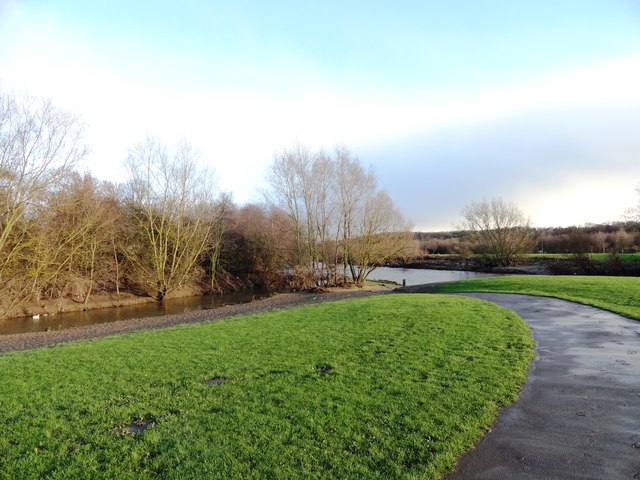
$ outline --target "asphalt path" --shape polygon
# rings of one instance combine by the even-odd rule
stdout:
[[[475,448],[460,459],[456,471],[446,479],[519,479],[640,479],[640,322],[591,307],[556,299],[521,295],[473,293],[464,295],[491,301],[514,311],[529,324],[537,344],[536,357],[518,401],[500,413],[491,430]]]

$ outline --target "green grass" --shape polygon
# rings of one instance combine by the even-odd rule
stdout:
[[[476,443],[491,424],[499,408],[514,400],[532,357],[532,343],[527,326],[512,312],[479,300],[438,295],[402,295],[398,294],[337,302],[289,310],[69,344],[0,356],[0,479],[58,478],[439,478],[453,467],[456,458]],[[129,432],[128,424],[154,422],[142,435]],[[221,385],[206,386],[204,382],[218,378],[225,379]]]
[[[491,292],[517,293],[555,297],[594,306],[617,313],[635,319],[640,319],[640,277],[583,276],[523,276],[510,276],[476,279],[445,284],[438,287],[438,291],[450,293],[478,291]]]
[[[546,253],[545,253],[537,253],[533,254],[526,254],[525,258],[534,260],[537,259],[571,259],[575,258],[575,255],[571,254]]]
[[[367,279],[365,282],[365,286],[383,286],[400,285],[400,283],[396,281],[391,280],[377,279]]]
[[[571,254],[529,254],[526,258],[535,259],[571,259],[575,258],[575,255]],[[640,261],[640,253],[620,253],[616,255],[623,261]],[[589,258],[594,261],[601,261],[603,262],[609,260],[611,254],[607,253],[593,253],[589,254]]]
[[[574,259],[576,255],[568,253],[533,253],[525,255],[525,258],[533,260],[540,259]],[[618,256],[622,261],[640,261],[640,253],[619,253]],[[594,261],[607,261],[610,257],[610,253],[592,253],[588,256]],[[429,254],[427,258],[456,258],[461,255],[456,254]],[[474,254],[470,257],[478,259],[482,258],[480,254]]]

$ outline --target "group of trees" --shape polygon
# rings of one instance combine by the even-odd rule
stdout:
[[[58,111],[50,102],[27,98],[18,98],[8,95],[0,95],[0,285],[3,303],[10,307],[24,298],[52,284],[61,271],[71,263],[79,250],[86,230],[71,230],[57,225],[75,221],[73,215],[69,215],[63,192],[78,161],[84,157],[86,150],[80,144],[82,130],[77,119],[68,113]],[[51,208],[53,203],[61,202],[60,208]],[[55,245],[51,240],[55,237]]]
[[[470,204],[462,211],[465,221],[458,231],[432,233],[418,232],[415,237],[420,255],[439,254],[454,254],[461,255],[478,254],[488,266],[505,266],[515,263],[525,255],[534,253],[565,254],[581,257],[596,253],[604,253],[615,254],[640,251],[640,223],[636,220],[621,221],[607,224],[590,224],[582,226],[547,228],[532,228],[524,214],[515,204],[506,202],[499,198]]]
[[[82,142],[83,125],[76,117],[55,107],[52,102],[0,93],[0,317],[24,301],[65,297],[87,304],[94,290],[119,291],[122,287],[149,295],[159,300],[188,281],[215,277],[219,256],[224,214],[228,200],[215,191],[207,173],[198,166],[198,154],[187,142],[180,143],[171,155],[158,139],[151,138],[131,148],[127,159],[128,179],[119,185],[99,181],[87,174],[78,174],[77,167],[88,151]]]
[[[581,251],[585,253],[634,253],[640,248],[640,222],[634,221],[623,221],[607,224],[595,224],[578,227],[561,227],[536,230],[536,253],[573,253]]]
[[[400,213],[387,193],[378,187],[375,173],[364,168],[360,161],[344,147],[336,148],[332,155],[321,150],[315,152],[301,145],[297,145],[276,155],[270,169],[269,181],[271,189],[268,199],[271,206],[286,213],[289,220],[289,235],[292,240],[288,253],[296,269],[289,273],[302,288],[337,285],[352,281],[357,285],[361,285],[373,269],[384,264],[388,259],[404,255],[411,244],[410,226]]]
[[[378,186],[376,175],[344,146],[329,153],[299,145],[276,153],[270,168],[265,203],[239,207],[214,186],[212,174],[201,166],[199,152],[185,140],[171,150],[158,139],[151,137],[131,147],[126,158],[127,178],[117,185],[77,173],[79,162],[89,154],[83,143],[83,125],[77,117],[56,107],[49,101],[0,93],[0,317],[27,299],[71,298],[86,305],[96,291],[119,292],[123,290],[151,296],[160,302],[181,286],[194,286],[210,292],[251,287],[274,289],[286,287],[314,288],[352,283],[361,285],[373,269],[397,258],[417,254],[417,243],[424,253],[476,253],[489,265],[507,266],[530,252],[566,253],[634,250],[640,243],[640,229],[637,221],[605,228],[534,230],[520,208],[499,198],[470,204],[463,211],[464,223],[461,231],[442,235],[414,234],[388,194]]]
[[[385,191],[378,189],[375,176],[344,148],[337,149],[333,156],[298,146],[275,155],[269,179],[271,188],[265,204],[239,207],[214,186],[212,174],[201,166],[199,152],[187,142],[179,142],[172,151],[158,139],[150,137],[130,148],[125,162],[127,175],[119,185],[101,181],[76,170],[89,151],[83,143],[82,121],[48,101],[0,92],[0,318],[27,300],[70,298],[87,306],[93,293],[127,291],[151,296],[160,302],[181,286],[197,286],[200,290],[216,291],[249,287],[280,288],[288,285],[299,288],[354,282],[360,285],[371,270],[391,256],[400,255],[408,242],[408,226]]]
[[[581,226],[546,228],[531,228],[530,232],[533,240],[531,247],[526,253],[573,254],[577,252],[582,252],[590,254],[599,253],[632,253],[640,251],[640,222],[632,221],[623,221],[605,224],[592,224]],[[473,236],[462,230],[446,232],[416,232],[415,238],[419,255],[446,254],[462,254],[477,253],[476,245],[472,241]]]
[[[210,173],[198,165],[199,153],[186,141],[179,142],[172,155],[158,139],[149,138],[131,148],[126,161],[129,179],[125,186],[124,200],[130,228],[127,236],[128,241],[122,252],[138,279],[142,279],[147,291],[152,291],[157,301],[161,301],[176,288],[190,280],[196,268],[205,266],[213,290],[224,227],[224,218],[228,200],[216,192]]]

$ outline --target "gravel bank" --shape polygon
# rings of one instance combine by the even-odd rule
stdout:
[[[199,322],[208,320],[223,319],[236,316],[269,311],[350,298],[364,297],[377,294],[388,293],[388,290],[364,290],[355,289],[344,291],[333,291],[321,293],[294,293],[280,294],[267,298],[244,304],[230,305],[214,309],[192,311],[179,314],[142,318],[90,325],[69,329],[8,335],[0,336],[0,353],[43,347],[73,341],[114,335],[151,329],[157,329],[182,324]]]

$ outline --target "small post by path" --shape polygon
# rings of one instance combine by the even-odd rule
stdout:
[[[402,282],[402,286],[405,287],[406,285],[406,279],[403,279]]]

